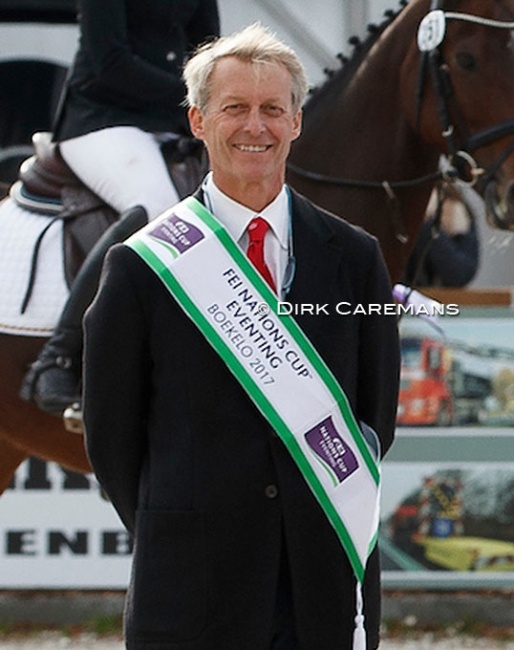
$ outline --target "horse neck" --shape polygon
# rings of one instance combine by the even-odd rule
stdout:
[[[415,39],[417,26],[429,3],[415,0],[382,34],[352,76],[351,80],[340,91],[321,93],[319,103],[313,98],[311,107],[307,107],[303,134],[292,150],[291,161],[313,172],[339,178],[392,182],[420,177],[436,171],[439,154],[433,146],[425,143],[412,127],[401,101],[401,95],[406,91],[402,82],[407,54]],[[359,225],[378,237],[382,244],[390,240],[391,256],[390,272],[394,279],[399,278],[420,226],[431,189],[428,185],[405,191],[397,191],[398,208],[402,216],[409,239],[408,245],[398,245],[388,214],[388,202],[385,191],[332,187],[300,181],[294,185],[317,203]],[[415,88],[408,88],[409,94],[415,103]],[[330,83],[337,84],[335,77]]]
[[[339,91],[320,93],[320,102],[312,101],[312,109],[308,106],[306,110],[303,133],[292,154],[292,159],[298,158],[302,152],[309,151],[310,170],[325,174],[377,180],[403,180],[407,177],[426,172],[437,158],[432,146],[425,144],[410,125],[401,103],[402,81],[405,60],[416,34],[417,25],[425,10],[428,2],[413,2],[383,33],[356,70],[347,84]],[[412,87],[412,103],[415,103],[415,89]],[[336,80],[329,83],[337,84]]]

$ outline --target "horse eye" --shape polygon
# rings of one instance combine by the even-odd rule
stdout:
[[[475,57],[469,53],[465,52],[458,52],[456,55],[456,60],[459,66],[464,69],[468,71],[474,71],[477,66]]]

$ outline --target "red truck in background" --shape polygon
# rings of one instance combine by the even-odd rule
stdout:
[[[449,353],[443,342],[422,334],[406,335],[401,339],[402,359],[401,379],[397,420],[398,425],[430,425],[447,426],[452,424],[454,409],[451,387],[449,383]]]
[[[465,341],[458,338],[448,338],[442,331],[420,322],[405,322],[400,329],[401,337],[401,376],[397,422],[401,426],[466,426],[487,425],[514,426],[514,349],[475,341]]]

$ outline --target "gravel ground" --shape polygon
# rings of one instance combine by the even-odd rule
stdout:
[[[6,650],[124,650],[124,644],[120,638],[112,637],[102,637],[86,634],[70,637],[57,632],[45,632],[28,636],[17,636],[11,635],[0,639],[0,649]],[[426,634],[415,638],[398,640],[384,639],[381,644],[380,650],[509,650],[514,650],[514,641],[506,642],[460,636],[446,639],[436,638],[431,634]]]

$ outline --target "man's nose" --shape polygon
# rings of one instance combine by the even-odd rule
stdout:
[[[259,134],[263,132],[266,127],[260,107],[253,107],[248,111],[247,118],[245,125],[245,130],[253,134]]]

